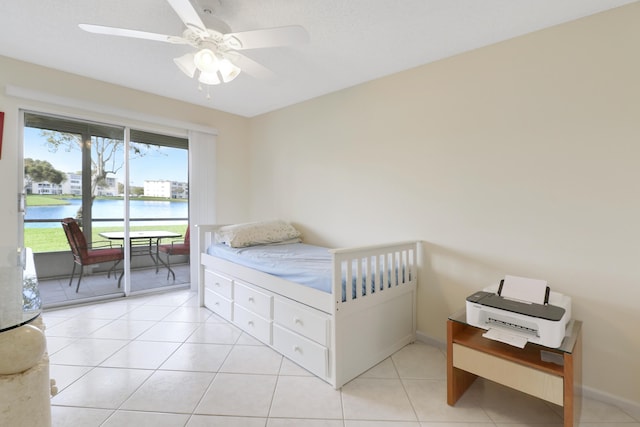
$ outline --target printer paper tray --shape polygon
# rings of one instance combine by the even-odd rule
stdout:
[[[490,339],[507,344],[520,348],[524,348],[528,341],[528,339],[524,336],[512,333],[509,331],[499,328],[491,328],[481,335],[486,338]]]

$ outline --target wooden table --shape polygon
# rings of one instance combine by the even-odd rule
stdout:
[[[131,253],[130,251],[131,256],[138,255],[149,255],[155,264],[157,274],[160,263],[167,268],[170,273],[175,277],[174,273],[168,264],[163,261],[159,254],[158,247],[162,238],[177,238],[183,236],[179,233],[161,230],[146,230],[144,231],[130,231],[129,234]],[[124,240],[124,231],[117,231],[115,232],[101,232],[99,235],[110,240]]]
[[[463,310],[449,317],[447,324],[447,403],[453,406],[475,380],[479,376],[564,407],[564,427],[572,427],[579,411],[579,407],[574,400],[574,389],[581,384],[581,321],[572,320],[568,327],[570,334],[564,338],[561,347],[554,349],[528,342],[523,349],[482,337],[485,330],[466,324],[466,311]],[[556,363],[542,360],[543,356],[546,360],[553,359]]]

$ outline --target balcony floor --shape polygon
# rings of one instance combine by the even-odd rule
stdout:
[[[111,296],[115,297],[124,295],[123,290],[117,286],[120,270],[115,276],[107,277],[107,273],[99,273],[83,276],[78,294],[75,292],[78,276],[77,271],[71,286],[69,286],[69,276],[53,279],[38,279],[38,285],[44,308],[50,308],[68,304],[74,304]],[[175,280],[171,277],[167,278],[167,268],[160,268],[157,274],[154,267],[134,269],[131,272],[132,292],[156,290],[165,290],[172,288],[190,286],[190,274],[189,263],[172,265],[172,269],[175,273]]]

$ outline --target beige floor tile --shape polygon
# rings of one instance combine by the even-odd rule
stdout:
[[[99,365],[103,367],[114,367],[140,369],[156,369],[168,359],[170,355],[174,353],[180,345],[180,343],[168,342],[140,341],[132,341],[123,347]]]
[[[142,305],[130,311],[124,315],[120,317],[120,319],[129,320],[142,320],[159,321],[163,319],[176,309],[176,307],[166,306]]]
[[[49,370],[50,372],[50,379],[55,380],[55,384],[59,392],[63,390],[80,378],[93,369],[93,367],[87,366],[78,366],[60,365],[50,364]]]
[[[223,364],[220,368],[220,372],[235,373],[264,374],[268,374],[277,375],[280,370],[283,356],[266,346],[247,346],[235,345],[230,352]]]
[[[166,322],[162,321],[157,323],[142,334],[136,339],[144,341],[154,341],[177,342],[184,342],[198,327],[198,323],[178,322]]]
[[[282,376],[314,376],[314,375],[294,362],[290,360],[283,356],[283,359],[279,374]]]
[[[477,388],[482,390],[482,395],[479,404],[491,419],[497,423],[540,423],[547,424],[562,423],[562,416],[543,400],[534,397],[498,384],[485,380],[477,381]]]
[[[635,421],[632,416],[629,415],[620,409],[612,405],[602,402],[587,398],[581,398],[580,406],[581,412],[578,421],[588,423],[603,422],[629,423]]]
[[[77,340],[79,338],[61,337],[48,336],[46,336],[47,346],[47,351],[50,356],[54,354]],[[46,330],[44,334],[46,335]]]
[[[110,409],[116,409],[151,375],[153,371],[112,368],[96,368],[91,371],[52,398],[52,404],[58,405]]]
[[[74,316],[68,315],[66,317],[62,311],[47,311],[42,314],[43,321],[47,328],[51,328],[73,317]]]
[[[182,306],[176,309],[163,319],[163,321],[190,322],[205,322],[212,314],[212,312],[206,308],[202,307]]]
[[[179,413],[191,414],[207,389],[215,374],[197,372],[156,371],[131,397],[124,402],[121,409],[130,410]]]
[[[160,369],[165,370],[212,372],[218,372],[224,361],[232,349],[232,345],[216,344],[190,343],[184,343],[161,365]]]
[[[418,380],[411,379],[402,381],[420,421],[443,422],[490,422],[492,421],[480,406],[478,395],[472,387],[459,399],[455,406],[449,406],[446,401],[447,392],[445,380]]]
[[[152,295],[146,299],[145,305],[164,306],[177,307],[187,303],[191,300],[196,297],[192,291],[186,290],[180,290],[176,291],[163,293],[156,295]]]
[[[76,407],[52,406],[51,410],[52,422],[52,427],[77,427],[81,426],[86,427],[101,426],[104,421],[115,411],[113,410]]]
[[[129,343],[129,341],[123,340],[98,339],[90,338],[83,338],[75,341],[54,354],[50,358],[50,362],[54,364],[69,365],[97,366],[120,349]]]
[[[241,335],[236,342],[237,345],[251,345],[264,346],[265,344],[248,334],[244,332],[243,331]]]
[[[262,417],[267,417],[276,383],[277,375],[258,375],[236,374],[218,373],[211,386],[194,413],[199,414]]]
[[[387,358],[375,366],[365,372],[358,377],[361,378],[377,378],[398,379],[399,377],[398,372],[391,358]]]
[[[493,423],[486,423],[464,422],[460,423],[458,422],[421,422],[419,427],[496,427],[497,425]],[[560,424],[559,426],[553,425],[548,425],[532,425],[532,427],[562,427]],[[367,426],[357,426],[359,425],[352,426],[348,424],[344,427],[369,427]],[[522,424],[518,426],[514,425],[511,427],[528,427]],[[498,427],[508,427],[508,425],[499,424]]]
[[[80,338],[88,336],[97,330],[111,322],[113,320],[105,319],[88,319],[80,317],[74,317],[51,327],[47,327],[46,334],[52,337],[71,337]]]
[[[345,420],[344,427],[422,427],[425,425],[418,422],[396,421],[376,421],[354,420]],[[457,424],[442,424],[437,427],[464,427]],[[474,427],[485,427],[481,424],[477,425],[474,425]],[[492,423],[490,426],[495,427]]]
[[[120,410],[116,412],[103,424],[99,427],[121,427],[125,426],[138,427],[173,427],[184,426],[191,415],[185,414],[162,413],[146,412],[140,412]]]
[[[194,343],[225,344],[235,344],[242,334],[241,330],[235,326],[229,323],[213,323],[208,322],[200,324],[200,325],[187,340],[187,342]]]
[[[292,419],[274,418],[270,418],[267,422],[267,427],[344,427],[343,420],[327,419]],[[406,426],[409,427],[413,427],[415,426]],[[395,427],[398,427],[396,423]],[[416,427],[419,427],[416,423]]]
[[[342,395],[344,415],[345,419],[400,421],[417,421],[416,415],[402,384],[399,379],[386,379],[356,378],[342,388]]]
[[[299,418],[342,419],[341,391],[335,389],[316,377],[288,377],[282,376],[278,380],[269,416],[279,418]]]
[[[421,343],[417,342],[406,346],[391,356],[391,358],[401,378],[430,379],[446,379],[446,358],[442,351],[434,347]]]
[[[91,334],[89,336],[93,338],[116,339],[121,339],[130,340],[134,339],[157,323],[155,321],[135,320],[115,320],[110,323],[102,327]]]
[[[126,314],[141,304],[134,305],[124,302],[110,302],[95,306],[83,312],[82,316],[86,318],[107,319],[114,320]]]
[[[248,417],[213,416],[209,415],[193,415],[185,427],[264,427],[266,423],[266,418]]]

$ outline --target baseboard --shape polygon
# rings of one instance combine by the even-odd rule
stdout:
[[[444,351],[446,351],[446,342],[444,341],[439,340],[431,336],[420,331],[416,331],[416,339],[421,342],[438,348]]]
[[[582,396],[594,400],[615,406],[627,413],[635,419],[640,419],[640,403],[631,401],[591,387],[583,385],[581,389]]]
[[[636,419],[640,419],[640,403],[632,401],[583,385],[578,392],[584,397],[615,406],[626,412],[632,417]],[[416,331],[416,340],[435,347],[436,347],[446,352],[446,342],[433,337],[420,331]]]

